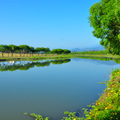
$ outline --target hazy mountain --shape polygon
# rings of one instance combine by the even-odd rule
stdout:
[[[78,52],[87,51],[100,50],[105,50],[103,46],[100,45],[98,46],[85,48],[74,48],[70,51],[74,52],[74,51]]]

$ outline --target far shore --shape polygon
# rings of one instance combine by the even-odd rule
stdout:
[[[5,54],[4,52],[4,56],[0,56],[0,61],[6,61],[15,60],[13,61],[22,60],[34,60],[49,59],[56,59],[71,58],[75,58],[84,57],[88,57],[92,58],[93,56],[93,59],[98,58],[108,58],[115,59],[119,59],[120,57],[119,55],[105,54],[85,54],[77,53],[63,54],[30,54],[28,53],[19,55],[21,54],[12,53],[14,54],[12,55],[13,54],[9,54],[9,57],[7,53]]]

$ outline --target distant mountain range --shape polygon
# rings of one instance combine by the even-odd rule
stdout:
[[[86,48],[74,48],[70,51],[75,52],[75,51],[78,52],[88,51],[101,50],[105,50],[103,46],[99,45],[100,46]]]

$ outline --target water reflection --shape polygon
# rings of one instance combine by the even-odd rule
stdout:
[[[98,93],[101,94],[106,87],[105,85],[97,84],[105,80],[107,75],[114,69],[119,68],[120,66],[119,64],[112,65],[106,63],[111,61],[112,59],[108,59],[105,58],[100,62],[100,59],[96,60],[88,60],[79,58],[79,62],[77,58],[74,60],[73,59],[61,60],[27,61],[17,61],[13,63],[11,62],[0,62],[1,71],[6,71],[4,72],[0,72],[0,120],[33,120],[23,114],[23,113],[27,112],[28,114],[31,113],[41,114],[43,117],[47,116],[54,120],[61,120],[64,115],[64,111],[68,111],[73,112],[81,113],[80,115],[82,116],[81,112],[82,108],[86,108],[86,106],[96,101],[99,97]],[[5,72],[13,69],[14,72]],[[96,64],[99,60],[100,64]],[[68,62],[68,64],[62,64]],[[111,60],[109,61],[104,61],[106,60]],[[118,62],[120,60],[115,60]],[[22,69],[23,71],[19,70]],[[101,63],[104,62],[104,64]]]
[[[0,71],[8,71],[23,70],[29,70],[31,68],[36,67],[34,66],[39,67],[43,67],[48,66],[52,63],[53,64],[60,64],[67,63],[71,61],[70,59],[63,59],[61,60],[54,60],[40,61],[32,61],[34,62],[28,61],[15,61],[1,62],[0,65]]]
[[[90,60],[91,59],[91,60],[96,60],[96,62],[101,64],[115,65],[116,63],[120,64],[120,59],[117,59],[117,58],[107,58],[107,57],[105,58],[105,57],[101,58],[100,57],[91,57],[89,56],[89,57],[81,56],[81,57],[73,59],[76,61],[80,60],[81,59],[87,60],[88,59]],[[79,58],[81,58],[79,59]],[[98,60],[100,60],[98,61]],[[108,62],[108,61],[110,61]],[[95,61],[94,62],[95,62]]]

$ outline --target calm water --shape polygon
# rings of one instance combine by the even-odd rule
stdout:
[[[105,88],[105,85],[97,83],[104,81],[102,80],[108,79],[111,71],[116,68],[120,68],[120,64],[118,64],[113,61],[106,61],[96,60],[82,59],[76,58],[76,59],[57,61],[53,61],[31,62],[27,62],[25,61],[13,63],[3,62],[0,63],[0,120],[33,120],[23,114],[24,112],[31,113],[35,113],[40,114],[44,116],[48,116],[54,120],[60,120],[64,115],[64,111],[71,111],[80,112],[82,108],[83,108],[90,104],[99,98],[99,93],[102,93]]]

